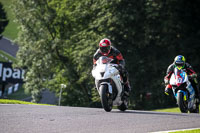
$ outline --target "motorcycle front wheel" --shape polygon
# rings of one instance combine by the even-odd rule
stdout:
[[[102,107],[103,107],[105,111],[110,112],[112,109],[112,100],[111,95],[108,90],[108,85],[101,85],[100,88],[100,94]]]
[[[181,112],[183,113],[187,113],[188,112],[187,103],[188,102],[184,101],[184,97],[182,92],[178,92],[177,97],[177,103],[179,107]]]

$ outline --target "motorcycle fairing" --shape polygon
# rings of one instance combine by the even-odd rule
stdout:
[[[94,67],[92,71],[92,75],[95,79],[95,80],[99,81],[103,81],[109,79],[110,79],[115,83],[117,91],[118,92],[116,97],[113,102],[113,105],[120,105],[122,103],[121,99],[122,87],[123,87],[122,85],[123,81],[120,76],[118,69],[116,68],[117,64],[112,64],[113,59],[103,56],[99,58],[96,63],[97,63],[96,67]],[[109,93],[113,94],[113,89],[111,84],[108,82],[100,82],[100,86],[101,84],[105,84],[108,85]],[[98,90],[99,94],[100,92],[99,87],[96,83],[96,86]]]
[[[173,74],[172,75],[170,79],[170,84],[173,85],[179,86],[183,83],[187,82],[188,81],[188,77],[186,72],[181,69],[182,70],[176,69],[175,69]]]

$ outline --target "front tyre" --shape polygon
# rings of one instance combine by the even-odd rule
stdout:
[[[177,103],[179,107],[181,112],[183,113],[187,113],[188,112],[187,103],[188,102],[184,101],[184,98],[183,93],[179,92],[177,94]]]
[[[111,95],[108,90],[108,85],[101,85],[100,88],[100,94],[102,107],[103,107],[105,111],[110,112],[112,109],[112,100]]]

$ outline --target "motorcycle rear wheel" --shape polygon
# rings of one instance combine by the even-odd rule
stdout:
[[[118,109],[121,111],[124,111],[128,109],[128,101],[123,101],[123,102],[119,107],[118,105]]]
[[[187,104],[184,100],[183,93],[179,92],[178,91],[177,98],[177,103],[179,107],[181,112],[183,113],[187,113],[188,111]]]
[[[110,112],[112,109],[112,100],[111,95],[108,90],[108,86],[106,85],[101,85],[100,88],[100,92],[101,102],[102,106],[106,112]]]

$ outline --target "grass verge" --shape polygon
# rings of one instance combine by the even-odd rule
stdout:
[[[6,62],[7,60],[0,56],[0,61],[2,62]]]
[[[188,130],[176,131],[168,132],[171,133],[200,133],[200,129],[192,129],[190,130],[189,128]]]
[[[12,4],[12,0],[0,0],[0,1],[3,5],[4,10],[5,9],[7,16],[7,18],[9,21],[8,25],[6,27],[4,32],[3,33],[4,36],[12,40],[16,39],[17,37],[17,35],[19,31],[19,29],[17,28],[19,24],[18,24],[15,22],[14,21],[15,17],[10,5]]]
[[[181,113],[179,108],[178,107],[174,107],[174,108],[160,109],[153,110],[153,111],[162,112],[170,112],[177,113]]]
[[[177,113],[181,113],[180,109],[178,107],[174,107],[174,108],[160,109],[153,110],[151,111],[162,112],[168,112]],[[200,111],[200,106],[199,109]],[[199,133],[200,133],[200,132],[199,131]]]
[[[11,60],[13,62],[17,62],[16,58],[12,56],[1,50],[0,51],[0,55],[2,55],[8,59],[6,60],[6,59],[2,57],[1,56],[0,61],[5,61],[8,62],[6,61]]]
[[[0,99],[0,104],[23,104],[36,105],[46,105],[53,106],[55,105],[45,104],[40,104],[29,102],[22,101],[18,100],[14,100],[4,99]]]

